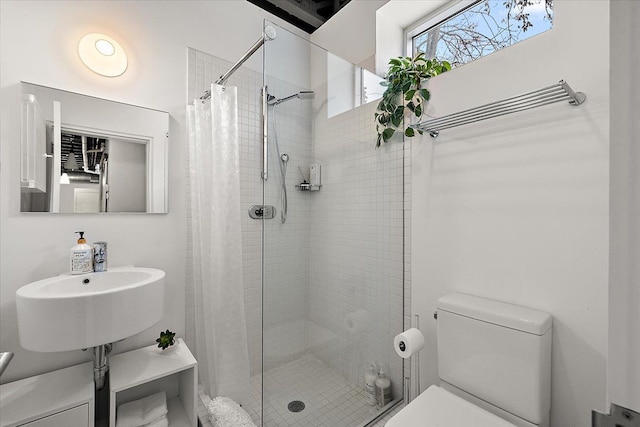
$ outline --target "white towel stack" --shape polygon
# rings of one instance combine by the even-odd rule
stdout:
[[[238,403],[227,397],[215,397],[208,405],[207,409],[214,427],[257,427],[248,414]]]
[[[166,396],[166,392],[159,392],[141,399],[120,405],[117,410],[116,427],[168,427],[167,409]]]

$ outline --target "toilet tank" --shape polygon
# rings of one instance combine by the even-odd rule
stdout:
[[[448,384],[497,408],[498,415],[505,411],[535,425],[548,426],[550,402],[551,346],[552,318],[548,313],[520,306],[464,294],[450,294],[438,299],[437,318],[437,340],[439,375],[444,386]]]

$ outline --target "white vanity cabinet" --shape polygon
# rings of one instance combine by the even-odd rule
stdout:
[[[169,427],[197,427],[196,407],[197,385],[197,362],[182,339],[178,339],[175,345],[163,351],[155,345],[115,355],[110,358],[110,427],[115,427],[117,408],[121,404],[133,401],[160,391],[166,391],[167,397]]]
[[[5,384],[0,386],[0,427],[16,427],[20,426],[37,427],[94,427],[94,394],[93,371],[92,363],[86,363]]]

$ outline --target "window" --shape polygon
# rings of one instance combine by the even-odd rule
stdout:
[[[477,0],[475,1],[460,1],[456,5],[416,26],[406,34],[413,54],[423,51],[428,57],[448,61],[454,68],[553,28],[553,0]]]

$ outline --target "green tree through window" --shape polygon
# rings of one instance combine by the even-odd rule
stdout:
[[[538,34],[552,28],[553,20],[553,0],[480,0],[478,2],[412,38],[414,52],[424,52],[427,58],[436,58],[442,61],[447,61],[454,67],[464,64]]]

